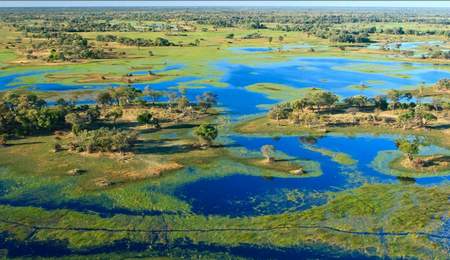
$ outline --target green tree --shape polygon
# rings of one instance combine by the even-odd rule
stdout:
[[[309,94],[305,97],[308,99],[308,103],[313,106],[317,106],[317,110],[321,110],[322,107],[326,107],[330,109],[332,107],[339,101],[339,99],[334,93],[326,91],[315,91]]]
[[[424,145],[423,144],[423,143],[418,137],[415,138],[411,140],[405,138],[401,138],[396,140],[395,143],[398,149],[406,155],[409,161],[411,161],[414,159],[414,155],[418,154],[420,150],[420,146]]]
[[[202,124],[196,129],[194,133],[199,139],[199,141],[201,145],[209,146],[213,143],[211,142],[216,139],[218,135],[218,131],[217,127],[211,124]]]
[[[405,112],[399,115],[398,120],[399,123],[405,127],[409,126],[409,125],[413,124],[413,122],[415,118],[415,111],[411,109],[410,109]]]
[[[89,153],[96,152],[123,152],[130,149],[135,142],[137,137],[135,132],[123,131],[115,129],[100,128],[95,130],[83,130],[79,132],[79,134],[74,137],[72,141],[69,145],[70,149],[80,152],[84,152],[85,151]]]
[[[293,102],[292,103],[292,109],[303,112],[305,108],[307,108],[309,105],[309,100],[306,98],[302,98]]]
[[[354,96],[344,99],[344,103],[348,105],[349,106],[355,106],[361,109],[362,108],[370,105],[371,104],[369,98],[365,97],[367,96],[359,95],[355,95],[357,96]]]
[[[160,128],[159,120],[155,117],[154,118],[153,114],[147,111],[141,113],[137,116],[137,120],[140,124],[149,125],[154,126],[152,127]]]
[[[109,91],[111,96],[115,101],[116,104],[121,106],[125,106],[130,104],[134,102],[136,99],[142,95],[142,91],[135,88],[131,86],[120,86],[122,87],[112,88]]]
[[[86,117],[81,115],[81,114],[73,112],[74,113],[68,113],[65,117],[65,122],[71,125],[71,131],[76,135],[84,128],[88,125],[89,121]]]
[[[388,104],[387,100],[385,96],[378,95],[374,97],[373,100],[375,108],[381,109],[382,110],[386,110],[388,108]]]
[[[389,99],[391,103],[390,104],[391,108],[395,110],[399,105],[399,102],[402,96],[401,92],[397,90],[393,89],[391,90],[389,90],[387,94],[388,98]]]
[[[234,38],[234,34],[232,33],[230,33],[226,35],[225,38],[228,39],[233,39]]]
[[[96,103],[101,106],[109,106],[113,104],[114,102],[114,100],[110,92],[101,92],[97,95],[96,99]]]
[[[123,116],[123,110],[119,108],[114,108],[107,112],[107,113],[105,117],[110,120],[113,120],[113,123],[116,124],[117,120]]]
[[[431,120],[432,121],[437,120],[437,117],[429,111],[425,105],[417,105],[415,109],[415,118],[419,126],[422,127],[427,126]]]
[[[269,118],[274,119],[277,121],[281,120],[282,119],[287,119],[289,116],[291,111],[290,110],[289,106],[286,104],[280,104],[274,106],[270,109],[269,114],[268,113]]]

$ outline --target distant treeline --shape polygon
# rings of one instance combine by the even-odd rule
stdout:
[[[119,37],[114,35],[97,35],[96,39],[97,41],[106,42],[117,42],[125,45],[134,46],[140,46],[144,47],[155,46],[175,46],[175,44],[164,38],[158,37],[154,40],[141,38],[139,38]]]
[[[174,30],[183,31],[183,24],[195,27],[195,24],[203,24],[218,27],[245,27],[257,29],[266,29],[268,24],[288,25],[290,27],[279,27],[284,29],[295,30],[310,28],[319,28],[324,29],[332,25],[346,24],[391,23],[408,23],[449,25],[450,21],[446,10],[432,9],[378,9],[369,11],[362,9],[326,9],[322,8],[265,10],[222,8],[218,9],[206,8],[201,9],[185,8],[165,8],[143,9],[121,8],[122,9],[103,8],[91,9],[81,8],[65,9],[61,8],[57,10],[36,8],[30,9],[0,9],[0,20],[11,24],[19,30],[31,33],[36,33],[52,31],[77,32],[97,32],[120,31],[124,32],[137,31]],[[405,34],[445,34],[449,31],[444,26],[442,30],[422,30],[416,29],[404,30]],[[385,29],[384,33],[395,33],[396,29]],[[172,25],[166,21],[174,21]]]

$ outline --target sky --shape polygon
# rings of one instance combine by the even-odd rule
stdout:
[[[450,1],[38,1],[8,1],[0,0],[0,7],[81,7],[85,6],[90,7],[98,6],[125,7],[167,6],[182,6],[186,7],[207,6],[242,6],[246,7],[251,6],[260,6],[287,7],[291,6],[308,7],[392,7],[450,7]]]

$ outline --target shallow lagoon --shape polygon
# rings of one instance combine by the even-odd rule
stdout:
[[[386,46],[387,49],[392,50],[396,49],[401,50],[412,50],[416,49],[420,47],[426,47],[441,46],[445,43],[442,41],[420,41],[418,42],[399,42],[389,43],[384,45],[379,43],[375,43],[369,44],[367,48],[370,49],[379,49],[383,46]]]
[[[231,136],[233,141],[251,151],[259,151],[262,145],[271,144],[278,150],[297,159],[316,161],[320,163],[323,174],[317,177],[303,178],[285,178],[254,176],[239,174],[218,178],[205,178],[182,186],[176,191],[176,195],[190,203],[194,212],[198,214],[240,216],[274,214],[298,210],[303,210],[326,202],[326,192],[342,191],[346,189],[358,187],[364,183],[397,183],[403,181],[393,176],[386,175],[378,171],[370,165],[380,151],[395,150],[394,137],[390,136],[334,136],[329,135],[314,140],[314,144],[307,143],[300,137],[281,137],[277,138],[261,137]],[[334,161],[330,157],[307,148],[310,146],[347,154],[357,161],[355,165],[342,165]],[[422,178],[414,180],[417,185],[429,185],[438,184],[450,180],[450,176]]]

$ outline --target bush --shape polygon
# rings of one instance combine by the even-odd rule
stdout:
[[[133,145],[136,140],[137,136],[134,132],[124,131],[113,129],[102,128],[90,131],[86,130],[81,131],[73,140],[70,144],[71,149],[79,152],[83,152],[85,151],[89,153],[94,152],[123,152],[129,150]]]
[[[199,140],[202,145],[205,145],[210,146],[213,140],[217,138],[218,134],[218,130],[217,129],[214,125],[210,124],[201,124],[195,131],[195,135],[198,136]]]
[[[140,124],[151,125],[157,128],[160,128],[159,120],[153,116],[150,112],[146,111],[137,116],[137,120]]]

